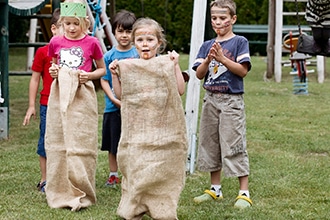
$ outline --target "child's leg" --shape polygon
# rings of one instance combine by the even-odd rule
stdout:
[[[330,54],[330,47],[329,43],[330,33],[330,28],[323,28],[322,32],[323,42],[324,40],[324,45],[323,49],[325,53],[326,54]]]
[[[240,190],[248,190],[248,176],[241,176],[243,177],[238,177],[240,186]]]
[[[118,172],[118,168],[117,163],[116,155],[113,154],[109,152],[108,157],[109,162],[109,166],[110,172]]]
[[[44,143],[45,134],[46,126],[46,122],[47,106],[41,105],[40,106],[40,135],[38,143],[37,153],[39,156],[39,164],[41,175],[41,179],[39,183],[37,185],[38,190],[44,192],[44,188],[46,183],[46,155]]]
[[[329,54],[330,52],[329,42],[330,34],[330,30],[329,28],[321,27],[314,27],[312,28],[313,32],[313,37],[315,42],[313,46],[313,49],[317,54],[322,52],[326,54]]]
[[[219,171],[215,171],[210,173],[211,179],[211,184],[214,185],[220,185],[221,171],[220,169]]]
[[[248,177],[247,175],[245,176],[238,177],[240,186],[240,189],[238,197],[237,196],[235,204],[234,206],[238,208],[244,208],[242,209],[252,206],[252,201],[250,198],[250,194],[248,188]]]
[[[41,175],[41,179],[39,183],[37,185],[38,190],[42,192],[45,192],[46,178],[46,157],[39,155],[39,163]]]
[[[46,157],[40,156],[39,155],[39,160],[41,175],[41,181],[39,182],[44,182],[46,179]]]
[[[108,154],[109,167],[110,171],[109,177],[105,185],[108,186],[115,187],[117,183],[118,185],[120,182],[120,180],[118,174],[118,167],[117,162],[116,155],[115,155],[110,152]]]

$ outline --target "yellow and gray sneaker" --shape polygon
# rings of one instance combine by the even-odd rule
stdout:
[[[206,190],[205,189],[204,194],[203,194],[194,198],[194,202],[199,204],[200,203],[207,201],[214,200],[218,202],[223,199],[223,196],[221,195],[216,195],[215,191],[211,190]]]
[[[252,206],[252,200],[244,194],[240,195],[239,194],[236,198],[236,203],[235,201],[234,207],[242,209],[247,208]]]

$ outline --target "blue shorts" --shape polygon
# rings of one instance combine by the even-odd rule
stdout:
[[[37,154],[43,157],[46,157],[46,155],[44,141],[46,126],[46,122],[47,106],[43,105],[40,105],[40,123],[39,127],[40,131],[40,135],[38,143]]]
[[[102,139],[102,143],[101,150],[104,151],[108,151],[112,154],[115,155],[117,154],[119,139],[120,141],[121,129],[121,117],[120,110],[117,111],[104,113],[103,118]]]

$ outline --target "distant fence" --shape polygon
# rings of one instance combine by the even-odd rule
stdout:
[[[249,41],[250,47],[250,51],[252,48],[252,54],[257,51],[260,50],[265,50],[262,52],[266,52],[265,48],[267,44],[267,36],[269,32],[267,24],[252,24],[254,25],[246,24],[235,24],[233,27],[233,33],[241,35],[246,37]],[[284,25],[282,30],[283,34],[287,34],[291,31],[294,33],[298,33],[298,26],[296,25]],[[301,31],[304,32],[309,33],[312,31],[311,30],[310,26],[306,25],[301,25]],[[255,36],[258,35],[257,37]]]

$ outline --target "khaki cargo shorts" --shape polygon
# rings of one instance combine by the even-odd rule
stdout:
[[[217,171],[222,169],[226,177],[237,177],[249,175],[249,161],[246,146],[246,122],[243,95],[238,95],[206,92],[203,101],[203,107],[200,122],[198,154],[197,166],[200,171],[209,172]]]

